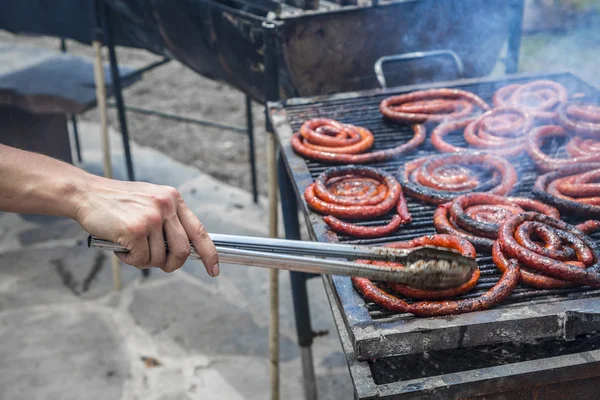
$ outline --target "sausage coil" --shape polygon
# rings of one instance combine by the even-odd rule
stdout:
[[[493,103],[494,107],[511,107],[518,108],[526,112],[536,119],[548,122],[553,121],[557,118],[557,109],[568,101],[568,93],[565,87],[559,83],[547,80],[538,80],[523,84],[514,84],[506,86],[496,91],[493,97]]]
[[[448,203],[440,205],[434,214],[434,225],[438,232],[460,236],[470,241],[477,250],[490,251],[497,236],[500,225],[510,217],[526,211],[536,211],[555,218],[560,218],[559,212],[555,208],[532,199],[517,197],[503,197],[486,193],[472,193],[460,196]]]
[[[555,125],[547,125],[533,129],[527,139],[526,144],[527,151],[539,170],[546,172],[554,170],[566,166],[584,163],[600,161],[600,142],[590,139],[583,139],[580,137],[573,137],[567,144],[566,148],[570,158],[557,158],[544,154],[541,148],[544,142],[550,139],[568,137],[568,133],[562,127]]]
[[[514,168],[507,160],[495,155],[477,152],[459,152],[424,157],[408,162],[400,168],[398,175],[400,182],[409,196],[434,204],[444,203],[464,194],[472,192],[486,192],[499,195],[505,195],[509,193],[517,181],[517,174]]]
[[[304,193],[305,199],[310,208],[324,215],[323,221],[335,232],[361,238],[372,238],[386,236],[396,231],[401,225],[411,222],[411,217],[399,183],[392,175],[384,171],[362,166],[331,167],[317,177],[314,183],[308,186]],[[350,222],[341,221],[342,219],[354,221],[375,218],[389,213],[395,208],[397,212],[389,223],[384,226],[372,227],[360,226]]]
[[[553,206],[562,211],[586,217],[600,217],[600,163],[586,163],[566,166],[538,177],[533,189],[533,195],[545,203]]]
[[[525,138],[532,126],[533,120],[528,114],[518,109],[502,107],[493,109],[474,119],[446,122],[439,125],[433,130],[431,137],[432,144],[440,151],[447,152],[463,151],[468,150],[447,143],[443,138],[450,133],[462,129],[466,142],[474,148],[502,156],[515,156],[522,153],[525,148]]]
[[[587,236],[574,226],[548,216],[533,212],[526,212],[514,216],[508,219],[501,227],[498,234],[498,239],[493,248],[493,260],[502,271],[510,265],[509,260],[515,260],[519,263],[521,270],[521,278],[524,283],[539,288],[569,287],[576,284],[595,286],[600,285],[600,254],[597,245]]]
[[[385,118],[401,123],[412,124],[419,124],[429,122],[436,123],[446,121],[461,119],[471,116],[477,111],[482,110],[489,110],[489,105],[477,95],[463,90],[442,88],[443,89],[433,89],[418,91],[386,98],[380,104],[380,110]]]
[[[600,106],[593,105],[569,104],[562,107],[558,110],[558,121],[565,129],[582,135],[594,137],[600,137]]]
[[[424,301],[409,303],[389,293],[366,278],[352,278],[353,285],[362,296],[386,309],[395,312],[410,313],[420,317],[428,317],[464,313],[488,309],[508,297],[518,282],[519,276],[519,269],[516,263],[512,262],[495,285],[485,293],[479,297],[456,300]],[[396,248],[410,248],[425,245],[432,245],[454,249],[469,257],[476,257],[476,252],[472,245],[464,239],[455,236],[445,235],[433,235],[417,238],[409,241],[392,243],[385,245]],[[396,284],[386,284],[397,292],[416,299],[436,299],[453,297],[471,290],[476,284],[479,277],[479,270],[476,270],[469,282],[458,287],[439,291],[431,290],[423,291]],[[398,263],[399,268],[404,267]]]
[[[413,152],[426,140],[426,128],[421,125],[413,125],[414,135],[409,141],[394,148],[368,152],[372,148],[374,141],[373,134],[367,129],[346,124],[330,119],[318,118],[306,121],[301,127],[299,131],[292,136],[291,144],[295,152],[305,158],[326,163],[337,164],[363,164],[383,161]]]

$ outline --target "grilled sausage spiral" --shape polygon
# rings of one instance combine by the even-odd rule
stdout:
[[[294,151],[305,158],[331,164],[363,164],[382,161],[412,152],[426,140],[426,128],[421,125],[413,125],[414,135],[409,141],[394,148],[369,152],[374,142],[373,134],[365,128],[344,124],[331,119],[318,118],[306,121],[301,127],[299,131],[293,135],[291,143]]]
[[[533,118],[547,122],[554,121],[557,117],[557,109],[568,101],[568,93],[565,87],[559,83],[548,80],[538,80],[523,84],[512,84],[504,87],[496,91],[493,97],[493,103],[494,107],[511,107],[518,108],[530,114]]]
[[[502,107],[493,109],[474,119],[446,122],[439,125],[431,132],[431,143],[441,152],[454,152],[468,150],[449,144],[444,140],[444,136],[459,129],[464,129],[464,138],[469,145],[480,150],[503,156],[515,156],[523,152],[525,148],[525,138],[532,126],[533,120],[528,114],[518,109]]]
[[[509,264],[499,281],[487,292],[478,297],[458,300],[424,301],[409,303],[389,293],[366,278],[352,278],[353,285],[363,297],[374,302],[384,308],[395,312],[410,313],[420,317],[429,317],[478,311],[488,309],[508,297],[518,282],[519,276],[519,268],[515,262]],[[410,248],[425,245],[433,245],[457,250],[463,255],[474,258],[476,254],[475,250],[469,242],[457,236],[443,235],[433,235],[417,238],[409,241],[392,243],[385,245],[396,248]],[[479,277],[479,270],[476,270],[468,282],[456,288],[437,291],[433,290],[418,290],[397,284],[385,284],[402,294],[418,299],[426,298],[430,299],[449,298],[472,290],[476,284]]]
[[[459,152],[423,157],[407,163],[401,167],[398,174],[400,182],[409,196],[434,204],[440,204],[451,200],[461,195],[472,192],[486,192],[499,195],[505,195],[509,193],[517,181],[517,174],[514,168],[507,160],[495,155],[477,152]]]
[[[380,104],[380,110],[384,117],[397,122],[409,124],[419,124],[429,122],[440,122],[461,119],[471,116],[476,112],[489,109],[489,105],[483,100],[473,93],[458,89],[453,89],[443,88],[441,89],[433,89],[418,91],[386,98]]]
[[[527,212],[510,217],[500,228],[497,241],[494,245],[493,252],[493,260],[502,271],[510,267],[510,261],[516,260],[519,264],[521,269],[521,279],[525,284],[538,288],[546,288],[569,287],[576,284],[595,286],[600,285],[600,265],[599,250],[596,244],[582,232],[574,226],[548,216],[533,212]]]
[[[562,211],[586,217],[600,217],[600,163],[585,163],[583,164],[569,165],[545,174],[538,177],[534,186],[533,191],[534,196],[546,203],[552,205]]]
[[[319,175],[313,184],[309,185],[304,193],[305,199],[310,208],[324,215],[323,221],[335,232],[361,238],[370,238],[386,236],[396,231],[401,225],[411,222],[411,217],[399,183],[392,175],[382,170],[361,166],[331,167]],[[395,206],[397,213],[386,226],[370,227],[360,226],[350,222],[345,222],[339,219],[353,220],[363,220],[382,216],[390,212]]]
[[[596,105],[574,104],[568,104],[558,109],[558,120],[560,124],[568,130],[582,135],[600,138],[600,106]]]
[[[526,148],[528,153],[536,165],[538,169],[544,172],[552,171],[565,166],[600,161],[600,143],[592,139],[584,139],[580,137],[573,137],[567,144],[566,148],[570,157],[566,158],[556,158],[543,153],[541,147],[545,141],[554,138],[559,138],[568,137],[568,133],[561,126],[553,125],[547,125],[533,129],[527,138],[526,143]]]
[[[473,193],[460,196],[448,203],[440,205],[434,213],[434,226],[438,232],[448,234],[460,236],[470,241],[478,251],[491,251],[493,243],[497,237],[500,225],[510,217],[526,211],[536,211],[557,219],[561,217],[557,209],[535,200],[519,197],[503,197],[486,193]]]

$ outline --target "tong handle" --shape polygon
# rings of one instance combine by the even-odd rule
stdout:
[[[424,250],[431,252],[436,250],[422,248],[415,250],[408,250],[385,248],[370,248],[363,246],[332,244],[324,246],[317,242],[284,241],[276,239],[270,239],[263,241],[259,237],[254,244],[254,249],[247,241],[242,245],[239,241],[244,237],[225,235],[211,235],[216,246],[220,261],[233,264],[285,270],[320,274],[363,277],[375,280],[399,283],[425,289],[440,289],[458,286],[466,282],[472,273],[472,266],[466,265],[451,268],[443,267],[417,265],[400,268],[311,257],[307,257],[307,247],[297,247],[301,243],[318,245],[308,248],[318,256],[327,255],[338,258],[343,257],[338,249],[345,249],[349,258],[364,258],[371,259],[375,256],[387,260],[397,252],[396,259],[405,259]],[[115,243],[91,236],[87,239],[89,247],[118,252],[127,252],[127,248]],[[290,251],[294,254],[285,254],[279,253],[274,250],[264,252],[265,246],[274,245],[279,250]],[[200,259],[199,254],[192,248],[191,259]],[[236,245],[232,245],[231,239],[239,240]],[[443,252],[442,257],[448,253],[452,256],[451,252]],[[295,246],[288,248],[291,244]]]
[[[211,239],[217,248],[222,250],[231,249],[254,251],[265,253],[278,253],[302,256],[337,258],[342,258],[350,260],[367,259],[380,261],[403,262],[415,250],[411,249],[397,249],[382,247],[372,247],[334,243],[302,241],[221,234],[210,234]],[[88,239],[88,246],[118,252],[127,252],[126,248],[116,243],[110,242],[90,235]],[[190,244],[192,252],[190,258],[200,259],[193,246]]]
[[[367,259],[380,261],[403,262],[408,255],[412,252],[412,249],[397,249],[382,247],[373,247],[358,245],[308,241],[292,240],[221,234],[209,234],[215,245],[214,246],[267,252],[300,255],[317,257],[342,258],[350,260]]]

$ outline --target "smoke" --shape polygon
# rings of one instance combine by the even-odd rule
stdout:
[[[449,50],[457,54],[464,64],[466,76],[472,77],[489,75],[498,61],[509,34],[511,8],[508,0],[477,0],[445,1],[426,0],[404,5],[402,12],[398,12],[398,23],[407,25],[392,46],[396,48],[398,53],[407,53],[421,51],[430,51]],[[455,79],[456,68],[451,58],[437,58],[420,59],[395,68],[405,74],[404,81],[398,84],[426,82]]]

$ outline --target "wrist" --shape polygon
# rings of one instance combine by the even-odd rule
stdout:
[[[58,191],[62,194],[65,206],[62,212],[65,216],[74,220],[79,221],[81,215],[88,212],[90,204],[90,194],[93,192],[92,187],[94,183],[99,177],[81,170],[82,174],[78,174],[77,179],[66,179],[60,184],[62,188]]]

